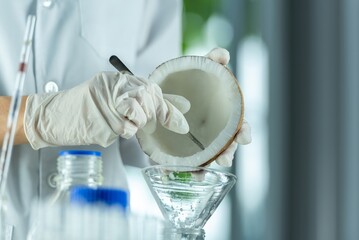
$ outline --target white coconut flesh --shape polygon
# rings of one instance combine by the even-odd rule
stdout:
[[[156,129],[153,133],[147,133],[141,130],[137,133],[137,137],[140,144],[145,153],[149,155],[152,160],[160,164],[182,165],[189,166],[203,166],[208,164],[217,158],[233,141],[242,124],[244,111],[242,94],[238,82],[229,69],[205,57],[193,56],[187,56],[170,60],[162,64],[150,75],[149,79],[159,85],[164,93],[180,95],[188,99],[191,104],[190,110],[184,115],[190,127],[190,132],[205,146],[204,150],[200,149],[188,136],[175,133],[166,129],[158,123]]]

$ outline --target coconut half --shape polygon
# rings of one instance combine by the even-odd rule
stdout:
[[[161,88],[163,93],[181,95],[189,100],[191,104],[190,110],[184,115],[189,123],[191,133],[206,147],[202,151],[188,136],[175,133],[166,129],[158,123],[155,131],[151,133],[139,130],[136,136],[144,152],[155,162],[162,164],[193,166],[204,166],[214,161],[232,142],[242,126],[244,111],[243,96],[237,80],[228,68],[206,57],[198,56],[185,56],[170,60],[162,64],[150,75],[149,80],[158,84]]]

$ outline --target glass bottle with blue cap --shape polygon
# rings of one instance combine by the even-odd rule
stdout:
[[[58,174],[55,178],[56,188],[55,193],[50,197],[49,201],[51,204],[60,203],[69,203],[71,189],[75,186],[84,186],[91,187],[95,188],[101,186],[103,182],[102,169],[102,161],[101,152],[96,151],[80,150],[67,150],[65,151],[61,151],[57,160],[57,166]]]
[[[82,206],[96,206],[113,208],[117,208],[126,213],[127,213],[129,205],[129,201],[128,192],[124,190],[120,189],[104,187],[94,188],[83,186],[72,187],[70,195],[70,200],[71,204],[74,204]]]

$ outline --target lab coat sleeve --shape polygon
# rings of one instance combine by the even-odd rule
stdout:
[[[183,5],[181,0],[147,0],[144,6],[143,13],[144,13],[138,35],[138,45],[136,57],[136,63],[134,67],[134,72],[139,76],[147,78],[152,71],[160,64],[170,59],[180,56],[181,52],[182,34],[182,7]],[[150,161],[141,149],[135,137],[127,140],[122,138],[120,141],[120,146],[122,158],[125,164],[140,167],[142,167],[150,164]]]

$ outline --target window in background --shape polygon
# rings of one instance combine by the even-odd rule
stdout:
[[[261,10],[261,0],[242,0],[241,10],[242,16],[232,17],[233,22],[242,22],[241,30],[241,34],[233,44],[237,51],[237,64],[236,68],[241,87],[244,94],[245,108],[245,117],[252,127],[252,143],[246,146],[240,147],[237,155],[235,171],[239,179],[237,186],[237,197],[235,198],[240,206],[238,215],[234,216],[232,219],[239,222],[240,227],[240,231],[233,231],[243,239],[249,240],[266,239],[266,201],[270,176],[269,169],[268,146],[268,122],[269,100],[269,86],[268,49],[266,44],[262,38],[260,22]],[[231,0],[228,4],[234,4],[235,0]]]
[[[238,46],[238,75],[241,82],[241,86],[245,99],[245,116],[252,128],[252,136],[253,140],[251,144],[241,147],[237,156],[236,172],[238,176],[237,192],[240,206],[240,218],[237,219],[240,221],[243,239],[264,239],[265,229],[265,202],[268,189],[269,176],[268,155],[268,125],[267,121],[268,107],[268,62],[267,49],[260,36],[252,35],[244,38]]]

